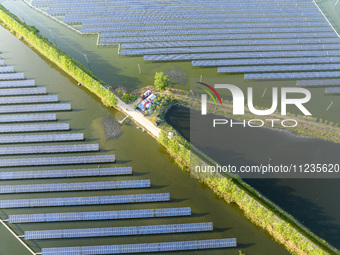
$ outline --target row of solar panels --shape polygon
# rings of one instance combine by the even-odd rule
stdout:
[[[20,80],[16,81],[0,81],[0,88],[4,88],[17,87],[31,87],[35,86],[35,80]]]
[[[163,20],[163,23],[154,21],[155,24],[138,24],[134,25],[129,22],[126,22],[122,25],[117,25],[115,21],[109,22],[87,22],[82,25],[82,31],[87,32],[93,32],[97,31],[101,32],[108,31],[118,31],[145,30],[173,29],[190,29],[213,28],[238,28],[243,27],[247,28],[252,27],[289,27],[318,26],[330,26],[327,22],[323,20],[317,21],[308,21],[310,20],[284,22],[280,21],[274,22],[269,21],[263,22],[251,21],[251,18],[249,22],[243,21],[242,23],[234,22],[229,23],[224,18],[224,21],[217,23],[215,22],[203,23],[198,20],[198,23],[185,23],[177,21],[177,24],[169,24]]]
[[[182,19],[197,18],[216,18],[220,17],[227,18],[231,18],[235,17],[240,18],[244,17],[244,18],[267,17],[265,18],[272,17],[287,17],[306,16],[310,15],[311,16],[318,16],[321,14],[313,11],[312,13],[298,12],[255,12],[253,13],[231,13],[227,14],[223,13],[214,13],[208,14],[210,13],[196,14],[197,13],[189,14],[169,14],[149,15],[145,14],[138,16],[139,15],[123,16],[115,18],[121,20],[130,20],[141,19],[145,20],[150,19],[174,19],[178,18]],[[64,22],[73,22],[81,20],[82,21],[93,21],[93,19],[97,17],[102,21],[115,19],[111,16],[115,14],[111,13],[106,13],[106,15],[103,13],[91,13],[87,15],[77,14],[70,15],[65,15]]]
[[[25,95],[31,95],[46,94],[46,88],[42,87],[38,87],[40,88],[24,88],[0,89],[0,96],[8,96]]]
[[[17,114],[19,115],[0,115],[0,123],[4,123],[23,122],[27,122],[46,121],[53,121],[57,119],[56,116],[56,114],[27,114],[21,115]]]
[[[223,22],[231,23],[240,22],[248,22],[254,19],[254,22],[272,22],[277,21],[284,22],[288,22],[290,18],[294,21],[323,21],[325,18],[319,15],[303,16],[290,15],[292,13],[274,13],[270,15],[266,16],[261,13],[256,14],[252,13],[248,15],[234,14],[230,15],[220,14],[191,14],[183,15],[185,14],[153,15],[148,15],[140,16],[136,15],[124,16],[107,16],[97,17],[93,16],[73,17],[67,17],[63,19],[63,22],[68,23],[98,22],[117,22],[117,25],[125,25],[123,24],[137,25],[139,21],[142,25],[160,23],[176,23],[180,22],[187,23],[194,22],[200,20],[199,24],[200,23],[205,23],[204,21],[208,22],[213,22],[217,19],[223,19]]]
[[[314,80],[298,80],[297,82],[297,86],[304,87],[317,87],[334,86],[340,86],[340,79],[330,79],[316,80],[312,79]]]
[[[27,171],[5,172],[0,172],[0,180],[26,179],[36,179],[55,178],[59,178],[82,177],[103,176],[126,175],[132,175],[132,167],[117,167],[115,168],[98,168],[78,169],[56,170],[49,170]]]
[[[292,8],[291,6],[285,7],[281,7],[261,6],[249,8],[237,7],[227,7],[225,8],[222,6],[219,8],[215,6],[212,8],[207,8],[197,9],[193,8],[189,9],[185,8],[183,9],[181,8],[177,9],[170,6],[168,8],[164,7],[159,7],[156,9],[146,9],[138,10],[129,8],[105,7],[107,6],[92,8],[86,8],[80,9],[76,8],[50,9],[46,10],[47,13],[51,15],[64,15],[70,17],[86,14],[87,13],[92,16],[107,16],[108,14],[113,15],[121,15],[121,12],[123,12],[127,15],[154,15],[168,14],[177,13],[175,14],[184,13],[241,13],[248,12],[246,13],[259,12],[298,12],[296,11],[305,12],[316,12],[316,9],[314,5],[308,6],[300,6]]]
[[[332,95],[333,94],[340,94],[340,87],[336,87],[338,88],[326,88],[325,93],[326,94]]]
[[[328,23],[324,21],[318,21],[316,22],[292,22],[288,24],[286,22],[264,23],[253,23],[255,22],[249,23],[209,23],[189,24],[185,23],[173,25],[166,24],[135,26],[117,26],[113,25],[98,27],[82,27],[81,30],[82,33],[96,33],[100,32],[129,31],[138,31],[155,30],[159,30],[194,29],[227,28],[252,28],[285,27],[329,27]]]
[[[286,44],[291,45],[300,44],[298,45],[305,44],[325,44],[330,43],[334,44],[335,43],[340,44],[340,39],[336,37],[337,38],[317,38],[295,39],[268,39],[246,40],[221,40],[199,41],[180,41],[158,42],[131,43],[122,43],[121,46],[122,49],[133,49],[156,48],[183,47],[192,47],[207,46],[211,47],[218,46],[232,46],[255,45],[279,45]]]
[[[66,111],[71,110],[71,105],[67,103],[68,104],[64,104],[58,103],[60,104],[43,104],[29,105],[25,105],[5,106],[0,106],[0,114],[3,113],[18,113],[33,112],[37,112],[56,111]]]
[[[236,8],[234,7],[250,8],[254,8],[264,6],[274,8],[285,6],[283,7],[290,7],[313,6],[313,1],[299,2],[273,2],[269,5],[264,2],[256,2],[244,4],[245,3],[232,2],[228,2],[212,1],[204,1],[199,4],[194,5],[187,2],[178,3],[172,2],[170,4],[166,3],[156,4],[152,3],[146,4],[137,3],[139,4],[124,4],[111,1],[107,2],[100,1],[98,2],[84,2],[78,3],[72,2],[64,3],[56,2],[52,2],[47,6],[51,9],[85,9],[107,7],[124,8],[128,7],[130,9],[158,9],[163,8],[167,9],[170,8],[174,9],[181,8],[200,9],[204,8],[229,7]]]
[[[0,133],[10,133],[29,132],[35,132],[54,131],[61,131],[70,130],[70,125],[67,123],[49,123],[47,124],[40,124],[20,125],[0,125]]]
[[[202,19],[202,16],[207,18],[210,16],[215,18],[217,17],[221,17],[221,16],[226,18],[237,17],[239,18],[244,17],[252,17],[250,18],[259,17],[293,17],[298,15],[301,16],[311,15],[312,16],[316,16],[320,15],[320,13],[314,12],[308,13],[310,12],[295,11],[293,12],[265,12],[243,13],[242,12],[236,13],[232,13],[228,14],[222,13],[224,15],[218,15],[214,13],[210,15],[207,14],[205,15],[202,14],[201,17]],[[87,18],[96,17],[106,17],[104,16],[110,17],[113,15],[122,15],[122,12],[117,13],[109,12],[103,13],[105,12],[95,12],[93,13],[74,13],[70,14],[66,13],[65,16],[67,18],[86,18],[85,20],[89,21],[91,20]],[[172,18],[178,17],[182,18],[186,17],[188,18],[189,16],[185,14],[181,15],[182,14],[177,14],[173,13]],[[145,16],[150,19],[153,15],[154,14],[148,16],[147,12],[144,14],[139,14],[142,16],[146,15]],[[158,19],[162,18],[164,16],[171,15],[169,14],[159,14]],[[137,14],[130,14],[132,15],[131,19],[135,19],[132,16]],[[198,17],[200,16],[196,16],[194,17]]]
[[[280,52],[297,52],[309,50],[318,51],[320,55],[325,55],[320,52],[326,52],[326,50],[340,50],[340,44],[338,43],[336,44],[306,44],[284,45],[253,45],[231,46],[220,46],[204,47],[200,46],[196,47],[184,47],[162,48],[133,49],[121,50],[120,55],[144,55],[167,54],[175,54],[208,52],[209,53],[220,52],[218,53],[228,52],[232,53],[239,52],[243,52],[258,53],[260,54],[273,51],[278,52],[277,56],[282,56],[286,55]]]
[[[244,73],[265,72],[282,72],[303,71],[307,71],[336,70],[340,70],[340,64],[317,64],[313,65],[279,65],[257,66],[252,66],[230,67],[219,67],[218,70],[219,73]]]
[[[200,35],[207,34],[211,35],[216,34],[237,34],[260,33],[298,33],[296,34],[310,32],[308,33],[319,32],[330,32],[334,30],[329,26],[327,27],[302,27],[296,28],[298,27],[276,28],[250,28],[228,29],[201,29],[195,30],[197,29],[171,30],[150,30],[132,31],[110,32],[105,32],[101,33],[101,37],[123,37],[144,36],[152,36],[157,35],[161,36],[172,35]]]
[[[24,79],[25,77],[24,78],[24,73],[0,73],[0,80],[11,80]]]
[[[9,223],[27,223],[50,222],[78,221],[108,220],[130,219],[147,218],[151,218],[185,216],[191,216],[191,207],[183,207],[181,208],[170,208],[148,209],[131,210],[111,211],[85,212],[59,213],[35,214],[9,215]]]
[[[223,66],[256,65],[265,65],[286,64],[301,64],[326,63],[324,64],[331,63],[340,63],[340,57],[311,57],[313,58],[307,57],[301,57],[299,58],[268,58],[248,59],[244,59],[222,60],[208,60],[192,61],[192,66]]]
[[[291,57],[309,57],[336,56],[340,56],[340,50],[328,50],[320,51],[317,50],[313,51],[282,51],[254,52],[249,52],[227,53],[214,53],[192,54],[178,54],[156,55],[144,55],[144,61],[178,61],[199,60],[203,60],[207,59],[211,61],[214,59],[240,59],[263,58],[271,58],[276,57],[274,58]],[[142,55],[140,54],[129,54],[132,55]]]
[[[82,156],[60,157],[56,157],[34,158],[24,158],[2,159],[0,161],[0,167],[7,167],[36,166],[59,165],[82,164],[106,163],[115,163],[115,155],[97,155],[95,156]]]
[[[188,0],[184,2],[179,0],[167,1],[150,0],[146,2],[140,1],[132,1],[126,0],[128,1],[115,1],[116,4],[129,5],[136,5],[165,4],[167,5],[172,4],[190,4],[188,3],[203,4],[207,2],[204,0],[192,1],[194,0]],[[97,3],[104,2],[108,2],[104,0],[85,0],[80,2],[76,0],[61,0],[57,2],[56,2],[52,0],[33,0],[32,3],[34,5],[43,4],[54,5],[52,4],[70,3],[79,4],[96,2]],[[248,4],[251,3],[269,3],[267,4],[282,2],[282,3],[286,2],[287,3],[292,1],[286,0],[262,0],[264,1],[258,0],[248,0],[250,1],[242,0],[237,1],[240,3],[244,3]],[[220,3],[220,1],[218,0],[212,0],[208,2],[211,4],[216,3]],[[300,3],[305,2],[311,2],[307,0],[302,0],[298,2]]]
[[[0,73],[3,73],[14,72],[14,67],[12,66],[0,66]]]
[[[78,191],[101,190],[109,190],[122,189],[145,188],[150,188],[151,184],[150,180],[128,180],[126,181],[121,181],[99,182],[73,183],[63,183],[43,184],[21,185],[12,185],[0,186],[0,194],[23,193],[51,192],[70,191]]]
[[[91,9],[82,9],[71,12],[75,9],[48,9],[46,12],[51,15],[59,15],[61,14],[67,17],[95,16],[123,15],[123,13],[126,15],[157,15],[180,14],[188,14],[193,13],[197,14],[210,13],[219,13],[227,15],[231,14],[235,14],[248,13],[251,15],[251,13],[294,13],[298,12],[303,13],[310,13],[315,15],[319,10],[313,6],[309,7],[281,8],[269,8],[265,6],[261,8],[230,8],[226,9],[222,8],[208,9],[207,8],[201,9],[172,9],[150,10],[144,10],[122,9],[113,8],[107,7],[97,8],[91,12]]]
[[[47,96],[32,96],[14,97],[0,97],[0,105],[9,104],[15,104],[34,103],[45,103],[50,102],[48,103],[54,102],[58,102],[58,96],[56,95],[49,95]]]
[[[170,200],[170,193],[157,193],[155,194],[139,194],[125,195],[105,196],[83,197],[77,197],[55,198],[26,199],[10,200],[0,200],[0,209],[9,208],[18,208],[41,207],[47,207],[70,206],[93,205],[113,204],[130,203],[153,202],[164,202]]]
[[[46,134],[40,135],[42,134],[36,135],[27,135],[7,136],[1,136],[0,139],[0,144],[19,143],[43,142],[49,142],[70,141],[75,141],[84,140],[84,136],[83,133],[74,133],[70,134],[50,134],[44,135]]]
[[[316,78],[331,78],[340,77],[340,72],[338,71],[334,71],[336,72],[303,72],[283,73],[261,73],[249,74],[245,74],[244,77],[247,80],[255,80],[260,79],[258,80],[265,79],[295,79]]]
[[[309,17],[299,17],[283,18],[279,17],[259,18],[231,18],[233,19],[225,18],[217,18],[205,19],[201,18],[193,19],[169,19],[141,20],[121,20],[123,21],[115,20],[102,21],[100,20],[94,21],[90,21],[82,22],[82,27],[93,27],[110,26],[114,27],[117,26],[121,26],[127,29],[131,26],[135,26],[141,29],[145,26],[162,25],[173,26],[176,24],[191,24],[189,25],[198,24],[216,24],[225,23],[231,26],[244,26],[250,23],[260,26],[266,25],[266,23],[271,23],[277,26],[278,25],[273,23],[283,23],[288,27],[291,23],[300,22],[303,24],[305,22],[323,22],[325,21],[323,17],[315,16]]]
[[[118,245],[96,246],[71,247],[59,248],[42,248],[42,255],[78,255],[93,254],[91,255],[100,254],[117,254],[155,252],[175,251],[190,250],[210,249],[217,248],[237,247],[236,238],[231,238],[229,239],[214,239],[208,240],[188,241],[174,242],[152,243],[131,244],[127,245]]]
[[[30,154],[34,154],[55,153],[61,153],[82,152],[90,152],[99,151],[99,145],[97,144],[71,144],[69,145],[63,145],[41,146],[35,146],[13,147],[0,147],[0,155],[9,155]]]
[[[197,223],[177,224],[159,225],[139,226],[119,227],[99,228],[77,229],[48,230],[36,231],[24,231],[25,240],[40,239],[58,239],[92,237],[115,236],[138,235],[158,234],[181,233],[211,231],[213,230],[213,222],[205,222],[203,223]]]
[[[311,38],[323,38],[321,37],[330,38],[338,38],[334,32],[320,32],[316,33],[275,33],[241,34],[217,34],[195,35],[179,35],[175,36],[171,35],[167,36],[150,36],[128,37],[105,38],[101,37],[99,42],[102,44],[109,43],[107,44],[130,42],[137,42],[141,43],[146,42],[152,42],[175,41],[187,41],[196,40],[200,41],[205,40],[222,40],[257,39],[283,39],[290,38],[294,39]]]

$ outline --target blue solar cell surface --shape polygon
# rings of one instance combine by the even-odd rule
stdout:
[[[72,247],[48,248],[42,248],[42,255],[56,255],[75,254],[79,255],[88,254],[121,254],[130,253],[153,252],[178,251],[208,249],[220,248],[237,247],[236,238],[231,238],[227,239],[200,240],[190,241],[173,242],[157,243],[148,243],[134,244],[114,245],[94,246]]]
[[[108,196],[86,197],[70,197],[64,198],[32,199],[10,200],[0,200],[0,208],[9,208],[32,207],[39,207],[62,206],[73,206],[84,205],[105,204],[126,203],[149,202],[162,202],[170,200],[170,193],[157,193],[155,194],[147,194],[125,195]]]

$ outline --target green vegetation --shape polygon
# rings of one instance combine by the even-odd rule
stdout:
[[[35,27],[27,25],[1,5],[0,6],[0,20],[4,26],[5,26],[20,39],[23,40],[28,44],[33,47],[66,72],[81,84],[99,97],[106,106],[115,106],[117,103],[117,99],[113,93],[107,88],[105,88],[104,83],[94,76],[92,72],[87,69],[53,44],[46,38],[40,35]]]
[[[122,92],[123,91],[119,90],[118,89],[117,96],[126,103],[130,103],[136,100],[137,98],[138,97],[131,94],[126,93],[122,93]]]
[[[156,72],[155,77],[155,79],[154,84],[157,89],[162,92],[163,91],[170,85],[169,76],[164,74],[163,72]]]

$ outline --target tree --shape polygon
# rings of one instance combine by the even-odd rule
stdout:
[[[169,85],[170,84],[169,77],[168,75],[164,75],[164,73],[162,72],[157,73],[156,71],[154,84],[159,91],[164,91]]]

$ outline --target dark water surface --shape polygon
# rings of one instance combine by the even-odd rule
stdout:
[[[245,131],[228,129],[230,133],[227,135],[228,143],[225,143],[216,150],[212,150],[210,146],[215,145],[218,141],[212,140],[212,136],[202,132],[199,142],[195,138],[194,145],[222,165],[230,163],[237,165],[246,163],[250,164],[265,163],[269,156],[273,161],[288,162],[296,160],[303,162],[310,162],[314,161],[325,162],[330,161],[340,163],[339,157],[340,153],[340,145],[316,139],[301,138],[293,135],[266,128]],[[340,249],[340,179],[298,179],[286,178],[284,179],[245,179],[245,181],[255,188],[272,201],[291,214],[313,232],[336,247]],[[190,112],[189,108],[178,106],[173,106],[167,113],[166,120],[170,124],[186,138],[190,140]]]

